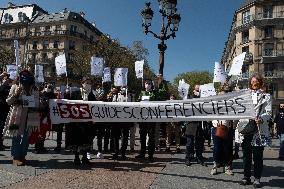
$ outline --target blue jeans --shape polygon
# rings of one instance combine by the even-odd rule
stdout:
[[[280,157],[284,158],[284,134],[280,134],[280,144],[279,157]]]
[[[13,159],[15,159],[19,160],[24,158],[27,154],[29,144],[28,139],[28,133],[26,128],[23,136],[19,135],[16,136],[12,138],[12,141],[11,154],[13,157]]]

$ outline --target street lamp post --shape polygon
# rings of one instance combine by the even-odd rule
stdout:
[[[159,61],[159,75],[163,76],[164,62],[164,55],[166,48],[167,50],[167,44],[166,46],[165,41],[169,39],[171,36],[173,39],[176,37],[175,32],[178,31],[179,24],[181,19],[180,15],[176,13],[177,9],[176,7],[177,3],[177,0],[158,0],[159,4],[159,13],[161,14],[162,18],[162,25],[160,33],[160,35],[158,35],[149,29],[151,25],[151,23],[154,13],[151,8],[150,6],[150,2],[145,4],[147,5],[144,8],[141,12],[143,22],[142,26],[146,35],[149,33],[153,34],[154,37],[160,40],[160,43],[158,44],[159,54],[160,54]]]

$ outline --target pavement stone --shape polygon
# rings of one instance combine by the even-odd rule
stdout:
[[[184,188],[197,189],[202,188],[207,189],[215,189],[223,188],[230,189],[253,188],[253,186],[247,186],[247,187],[239,185],[239,182],[243,177],[242,160],[240,159],[233,161],[233,169],[234,175],[230,176],[220,172],[223,170],[218,168],[219,174],[212,176],[210,172],[213,166],[212,151],[208,148],[206,148],[207,152],[203,155],[208,158],[207,165],[209,166],[202,166],[198,164],[193,164],[189,167],[184,164],[184,154],[173,154],[171,160],[159,175],[150,187],[152,189],[164,188],[162,189],[179,188]],[[278,160],[279,140],[273,140],[273,144],[272,148],[266,148],[264,152],[264,164],[263,175],[261,179],[263,186],[262,188],[284,188],[284,166],[283,161]]]
[[[233,162],[234,176],[226,175],[222,173],[214,176],[210,175],[210,171],[213,165],[212,154],[212,150],[207,147],[204,156],[208,158],[207,163],[207,167],[197,164],[187,167],[184,163],[185,154],[167,154],[163,152],[157,152],[155,155],[155,162],[151,163],[144,161],[138,161],[133,157],[138,154],[127,154],[128,159],[124,161],[111,160],[111,154],[105,154],[105,159],[95,159],[93,154],[92,165],[88,166],[76,167],[73,164],[73,154],[67,151],[62,151],[59,155],[52,150],[56,145],[55,139],[56,135],[49,137],[45,143],[50,153],[42,154],[36,154],[32,153],[34,147],[32,145],[27,156],[28,165],[22,167],[18,167],[11,165],[10,150],[0,151],[0,188],[17,189],[27,188],[31,189],[36,188],[110,188],[149,188],[153,189],[166,188],[188,188],[192,189],[199,188],[225,188],[230,189],[253,188],[252,186],[242,187],[238,183],[242,176],[242,160],[240,159]],[[272,189],[284,188],[284,170],[283,161],[277,161],[279,146],[279,141],[274,139],[272,148],[266,148],[264,155],[264,168],[262,182],[265,188],[274,188]],[[5,144],[10,146],[10,140],[5,140]],[[139,149],[138,145],[135,150]]]

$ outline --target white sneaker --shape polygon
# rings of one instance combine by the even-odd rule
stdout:
[[[217,172],[217,168],[215,167],[213,167],[210,173],[211,175],[215,175],[219,172]]]
[[[104,157],[102,153],[98,152],[96,156],[97,158],[98,159],[103,159]]]
[[[91,155],[88,151],[87,153],[87,159],[90,160],[91,160]]]

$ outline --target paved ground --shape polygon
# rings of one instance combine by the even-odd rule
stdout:
[[[210,176],[210,171],[212,167],[212,150],[207,147],[204,155],[209,158],[207,163],[207,167],[195,164],[189,167],[184,165],[184,154],[166,154],[161,152],[155,155],[156,158],[154,163],[136,161],[133,157],[137,154],[128,154],[129,159],[125,161],[117,161],[111,160],[111,154],[106,154],[104,159],[92,159],[92,166],[74,167],[72,161],[74,156],[68,152],[63,152],[60,154],[53,153],[52,149],[55,145],[55,134],[52,139],[51,135],[46,142],[47,146],[51,151],[47,154],[32,154],[33,146],[30,147],[30,151],[27,158],[29,160],[27,165],[23,167],[16,167],[11,164],[10,152],[8,150],[0,152],[0,187],[7,188],[106,188],[188,188],[192,189],[197,188],[245,188],[240,186],[238,182],[242,177],[241,160],[234,161],[234,176],[229,176],[222,173],[215,176]],[[283,162],[277,160],[278,141],[274,139],[274,146],[265,150],[264,172],[262,180],[265,188],[284,188],[284,166]],[[8,146],[11,140],[6,140]],[[252,188],[252,186],[248,186],[247,188]]]

